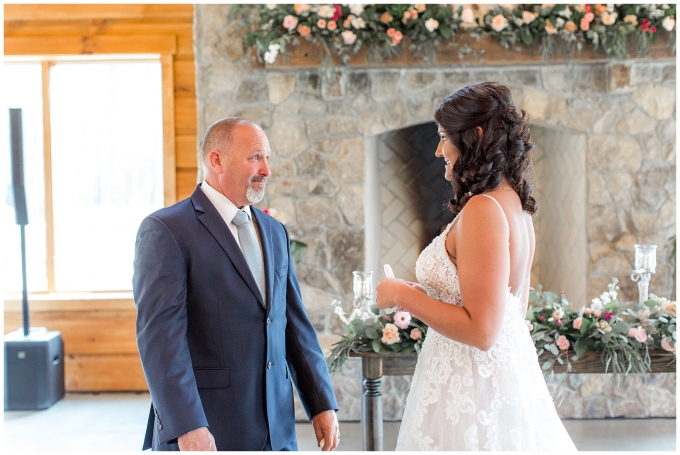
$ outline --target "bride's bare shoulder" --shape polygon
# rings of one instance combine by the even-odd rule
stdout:
[[[481,195],[476,195],[469,199],[459,216],[460,220],[459,229],[467,231],[490,231],[506,230],[506,223],[503,209],[499,207],[497,200]]]

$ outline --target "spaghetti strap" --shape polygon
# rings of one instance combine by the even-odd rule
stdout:
[[[506,215],[502,207],[498,201],[493,197],[487,194],[482,193],[481,196],[484,196],[493,200],[503,215],[505,222],[507,229],[508,227],[508,233],[510,237],[510,232],[509,223]],[[508,239],[508,244],[509,242],[509,237]]]

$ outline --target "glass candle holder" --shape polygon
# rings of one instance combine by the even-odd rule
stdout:
[[[366,306],[367,302],[373,298],[373,283],[372,279],[373,271],[353,271],[353,282],[354,306],[357,308]]]
[[[656,245],[644,245],[634,244],[634,250],[635,254],[634,261],[634,273],[655,273],[656,261]]]

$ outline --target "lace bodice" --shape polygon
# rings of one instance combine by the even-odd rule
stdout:
[[[418,360],[405,410],[397,446],[397,450],[576,450],[558,416],[539,367],[535,348],[524,319],[522,300],[508,291],[501,333],[493,347],[486,351],[449,339],[430,328]],[[421,254],[416,263],[416,277],[431,297],[462,307],[457,269],[447,255],[445,240],[453,222]]]

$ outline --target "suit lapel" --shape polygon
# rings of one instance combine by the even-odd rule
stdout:
[[[253,276],[242,252],[227,225],[217,210],[200,188],[200,183],[191,197],[198,219],[212,235],[229,258],[240,275],[264,308],[264,303],[260,292]]]
[[[270,219],[268,220],[264,213],[251,206],[251,212],[257,222],[260,240],[262,245],[264,266],[265,266],[265,277],[267,292],[266,313],[269,314],[271,307],[271,298],[273,294],[274,272],[274,258]]]

